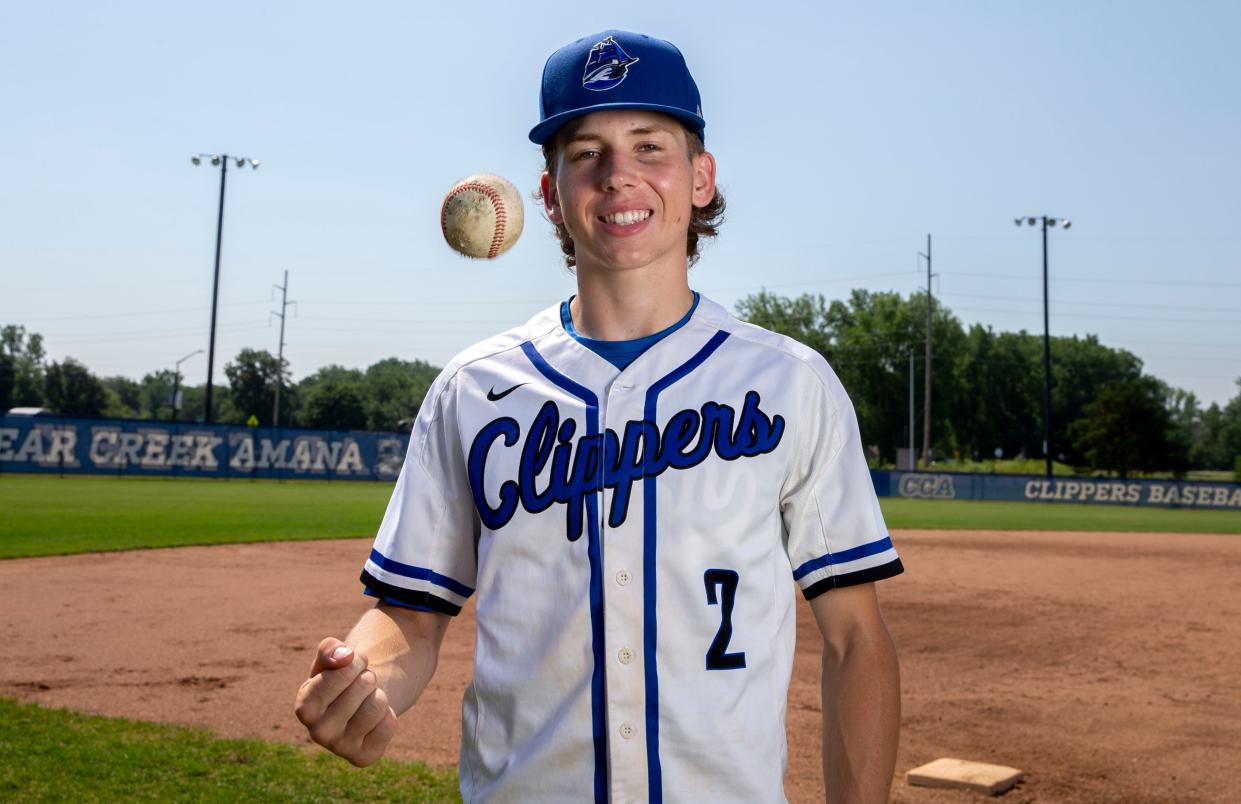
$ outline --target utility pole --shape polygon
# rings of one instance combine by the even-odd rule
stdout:
[[[932,260],[931,256],[932,242],[931,234],[927,234],[927,252],[918,254],[926,260],[927,270],[927,313],[925,355],[924,423],[923,432],[923,464],[929,467],[931,458],[930,453],[930,446],[932,395],[932,325],[933,313],[932,278]]]
[[[283,349],[285,345],[285,322],[288,305],[296,303],[287,301],[288,279],[288,273],[287,268],[284,272],[284,285],[273,287],[282,291],[281,309],[279,313],[272,312],[272,315],[278,316],[280,320],[280,331],[278,347],[277,372],[274,404],[272,422],[273,427],[279,427],[279,415],[283,368]]]

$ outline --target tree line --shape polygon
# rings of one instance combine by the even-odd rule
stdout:
[[[1103,345],[1096,336],[1051,338],[1053,457],[1069,465],[1119,473],[1234,469],[1241,458],[1241,377],[1237,395],[1224,405],[1202,406],[1196,396],[1145,373],[1140,359],[1128,351]],[[855,406],[864,441],[886,463],[894,462],[897,448],[908,444],[911,355],[916,415],[914,433],[920,453],[927,295],[854,290],[847,299],[830,301],[813,293],[791,298],[763,292],[745,297],[736,306],[740,318],[793,337],[822,354],[840,377]],[[932,319],[931,455],[985,460],[996,456],[1043,458],[1043,380],[1041,336],[1025,332],[999,332],[975,323],[967,328],[942,304],[934,303]],[[384,359],[363,370],[330,365],[293,384],[287,365],[265,350],[243,349],[223,368],[228,385],[215,387],[216,422],[335,429],[398,430],[409,424],[440,369],[421,360]],[[97,377],[73,358],[47,363],[41,337],[11,324],[0,329],[0,412],[15,406],[43,406],[63,416],[172,420],[175,377],[170,369],[149,373],[139,381],[123,377]],[[205,385],[183,386],[180,419],[202,420]],[[279,422],[272,421],[277,380],[282,388]]]
[[[1118,473],[1169,471],[1179,475],[1190,469],[1233,470],[1241,456],[1241,377],[1237,395],[1225,405],[1202,406],[1196,396],[1143,372],[1143,362],[1130,352],[1103,345],[1093,336],[1051,337],[1053,458],[1069,465]],[[908,406],[912,352],[916,411],[915,434],[920,452],[928,298],[924,292],[909,295],[855,289],[847,299],[827,302],[822,295],[806,294],[792,299],[765,292],[746,297],[737,304],[740,318],[791,336],[821,353],[830,363],[854,402],[864,443],[877,447],[884,461],[894,461],[896,448],[909,443]],[[965,328],[949,309],[936,301],[932,309],[931,451],[933,455],[984,460],[997,456],[1043,458],[1043,336],[1025,332],[998,332],[978,324]]]
[[[223,368],[228,385],[213,387],[216,423],[274,425],[276,381],[282,382],[278,425],[319,429],[396,431],[407,427],[440,369],[421,360],[405,361],[394,357],[380,360],[364,370],[332,365],[323,368],[295,383],[290,380],[288,362],[281,363],[267,350],[243,349]],[[0,412],[16,407],[43,407],[60,416],[88,418],[102,417],[168,421],[203,421],[205,384],[191,385],[177,383],[173,370],[154,371],[137,380],[120,376],[98,377],[73,358],[47,363],[41,335],[27,333],[23,326],[9,325],[0,329]],[[174,389],[179,385],[181,393],[180,411],[173,411]]]

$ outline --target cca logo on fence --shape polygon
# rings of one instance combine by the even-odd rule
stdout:
[[[900,477],[899,492],[902,497],[925,498],[954,499],[956,494],[952,476],[940,474],[907,474]]]

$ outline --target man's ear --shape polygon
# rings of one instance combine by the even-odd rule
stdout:
[[[715,196],[716,184],[716,163],[712,154],[706,151],[693,157],[692,161],[693,171],[693,182],[692,205],[699,208],[707,206]]]
[[[554,224],[563,224],[564,220],[555,183],[549,173],[545,171],[540,178],[540,189],[547,218]]]

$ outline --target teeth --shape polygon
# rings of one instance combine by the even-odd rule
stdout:
[[[610,214],[602,217],[604,221],[611,224],[627,225],[631,225],[649,218],[650,210],[632,210],[628,211]]]

